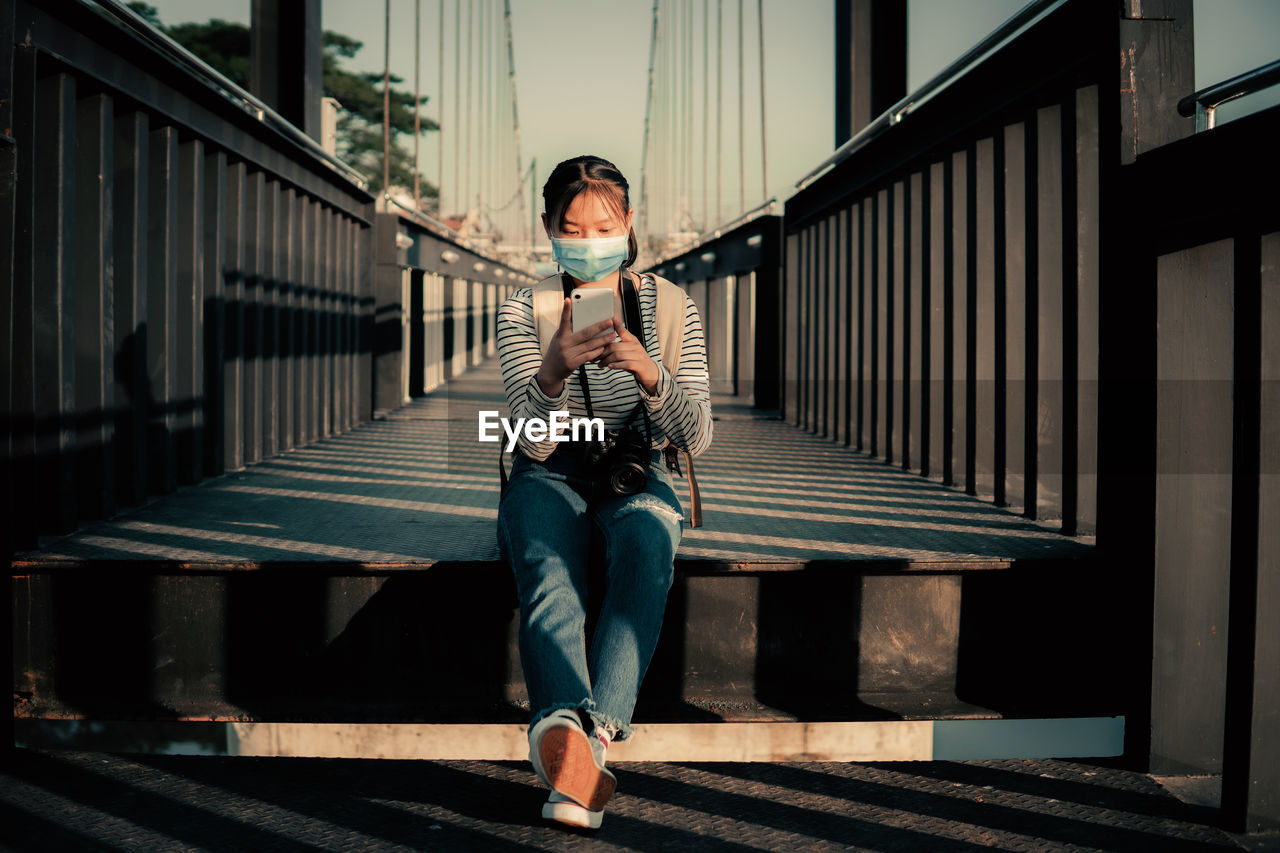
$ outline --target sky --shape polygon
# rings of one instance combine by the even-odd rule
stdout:
[[[701,196],[701,135],[690,140],[694,165],[687,203],[700,219],[723,222],[771,197],[783,201],[795,191],[795,184],[834,151],[833,104],[834,71],[833,0],[764,0],[765,101],[768,187],[762,186],[757,2],[725,0],[661,0],[662,14],[691,15],[695,57],[690,77],[694,90],[691,110],[698,125],[702,102],[701,44],[703,8],[707,7],[709,55],[715,56],[716,8],[723,9],[723,178],[719,218],[714,211],[714,165],[708,171],[708,194]],[[615,162],[632,183],[632,203],[639,203],[653,0],[510,0],[522,164],[536,157],[538,189],[556,162],[581,153],[597,153]],[[1280,57],[1280,0],[1195,0],[1196,84],[1198,89]],[[437,144],[444,137],[446,209],[468,154],[479,158],[486,140],[476,123],[471,146],[452,137],[454,91],[465,101],[468,81],[478,99],[479,78],[454,74],[455,9],[461,8],[461,30],[465,41],[469,0],[421,0],[421,91],[431,97],[424,115],[439,117],[439,18],[442,1],[445,15],[444,134],[428,133],[420,145],[423,177],[435,184],[439,170]],[[1020,8],[1024,0],[908,0],[908,92],[916,89]],[[346,64],[349,69],[382,72],[384,59],[383,3],[322,0],[322,25],[365,42],[362,50]],[[150,0],[166,24],[217,17],[247,23],[250,0]],[[391,0],[390,67],[412,90],[414,74],[414,0]],[[744,7],[743,101],[745,193],[738,191],[737,14]],[[506,200],[517,185],[514,158],[496,149],[490,156],[507,160],[506,188],[488,187],[487,195]],[[481,3],[494,10],[493,44],[498,48],[500,0],[470,0],[477,34]],[[1247,106],[1221,110],[1220,122],[1246,110]],[[714,105],[714,58],[707,82]],[[474,185],[456,194],[474,198]]]

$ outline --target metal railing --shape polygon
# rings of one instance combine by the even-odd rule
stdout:
[[[122,29],[207,86],[227,101],[300,147],[311,157],[362,189],[368,189],[368,181],[360,172],[328,152],[316,141],[282,117],[263,101],[230,80],[173,39],[157,29],[119,0],[75,0],[80,4],[94,11],[105,25]]]
[[[1034,0],[1016,13],[979,42],[916,90],[894,104],[847,140],[821,164],[797,182],[797,189],[804,189],[837,164],[843,162],[886,131],[900,123],[908,114],[929,101],[970,70],[1019,36],[1069,0]]]
[[[1216,124],[1216,109],[1223,104],[1280,83],[1280,59],[1200,90],[1181,99],[1177,106],[1179,114],[1185,117],[1195,116],[1197,132],[1214,128]]]

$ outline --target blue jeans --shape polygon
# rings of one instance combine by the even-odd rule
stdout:
[[[622,741],[632,734],[630,722],[640,685],[656,646],[673,577],[673,562],[683,527],[682,511],[660,453],[655,450],[645,490],[622,498],[586,478],[570,445],[563,445],[544,462],[537,462],[517,453],[499,506],[498,542],[514,573],[520,608],[519,649],[533,714],[531,725],[556,709],[575,708]],[[604,591],[590,649],[586,647],[589,559],[593,525],[601,532],[604,545]]]

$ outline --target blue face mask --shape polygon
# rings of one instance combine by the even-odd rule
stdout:
[[[588,238],[561,238],[551,237],[554,258],[561,268],[571,276],[581,282],[596,282],[616,271],[629,256],[628,234],[614,237]]]

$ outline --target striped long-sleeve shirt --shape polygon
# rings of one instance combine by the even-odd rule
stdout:
[[[657,287],[652,277],[645,275],[637,290],[647,349],[659,369],[659,377],[654,395],[646,394],[630,372],[589,363],[585,365],[594,415],[602,419],[607,430],[620,430],[640,400],[649,413],[655,448],[665,445],[667,439],[696,457],[710,445],[713,433],[706,348],[700,319],[694,301],[685,294],[685,321],[680,363],[674,380],[662,362],[656,332]],[[497,318],[497,344],[503,380],[512,420],[534,418],[549,420],[551,411],[568,411],[571,417],[587,417],[577,369],[566,381],[559,396],[547,397],[535,379],[543,359],[534,318],[532,288],[522,288],[514,292],[500,307]],[[518,447],[529,458],[542,461],[558,446],[549,439],[534,443],[521,431]],[[643,421],[638,415],[633,424],[643,431]]]

